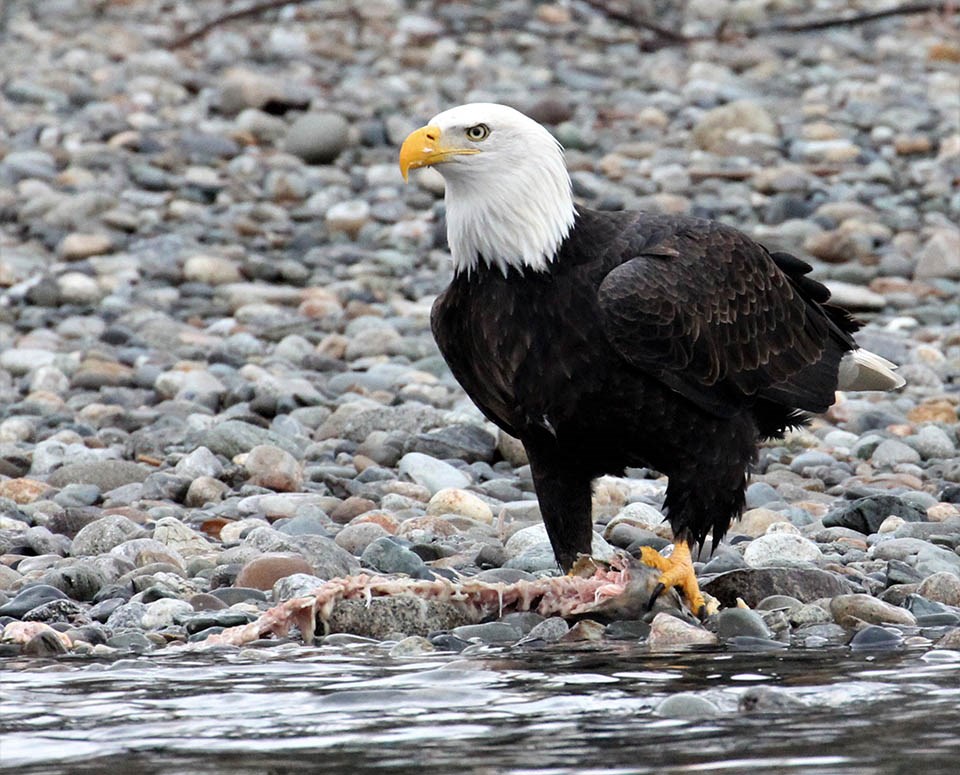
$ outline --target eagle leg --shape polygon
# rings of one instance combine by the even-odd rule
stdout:
[[[694,570],[689,545],[686,540],[675,540],[674,551],[670,557],[664,557],[652,547],[644,546],[641,550],[641,562],[662,572],[650,600],[651,607],[662,592],[669,588],[677,588],[692,610],[701,619],[705,617],[707,610],[705,599],[699,587]]]

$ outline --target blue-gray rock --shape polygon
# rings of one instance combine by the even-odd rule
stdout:
[[[557,562],[551,546],[546,544],[529,547],[505,562],[502,567],[508,569],[514,569],[532,573],[557,569]]]
[[[360,558],[361,565],[381,573],[400,573],[412,576],[420,576],[425,568],[423,560],[407,547],[403,546],[392,537],[386,536],[375,540],[367,546]]]
[[[204,476],[217,479],[222,475],[224,470],[223,465],[214,453],[202,445],[179,460],[174,470],[178,476],[191,480]]]
[[[44,574],[42,582],[57,588],[74,600],[83,601],[92,601],[107,582],[107,578],[102,571],[89,561],[79,561],[67,566],[51,569]]]
[[[773,486],[766,482],[753,482],[748,486],[746,494],[746,510],[760,507],[770,503],[782,500],[782,498],[778,492]]]
[[[489,462],[493,461],[498,439],[479,425],[457,424],[415,435],[408,443],[407,451],[420,452],[439,459],[448,459],[455,458],[470,462],[482,461]]]
[[[771,633],[761,616],[755,611],[737,607],[723,609],[719,612],[716,620],[718,637],[725,642],[736,637],[746,636],[760,638],[769,638]]]
[[[960,577],[960,556],[954,552],[933,544],[927,544],[919,549],[916,556],[916,570],[925,577],[945,572],[950,573]]]
[[[927,520],[925,510],[894,495],[881,494],[867,496],[841,506],[827,514],[823,519],[824,527],[845,527],[867,535],[876,533],[883,521],[889,516],[897,516],[909,522],[919,522]]]
[[[176,617],[177,623],[185,627],[188,634],[194,634],[213,627],[224,628],[243,625],[255,620],[256,616],[249,612],[231,608],[212,610],[181,614]]]
[[[18,619],[22,619],[24,615],[34,608],[53,601],[67,599],[67,595],[61,590],[50,585],[41,583],[26,587],[21,590],[10,600],[0,607],[0,616],[8,616]]]
[[[213,452],[230,459],[240,454],[248,452],[258,445],[269,445],[279,447],[299,460],[303,456],[305,445],[300,440],[284,436],[258,426],[238,420],[227,420],[200,434],[197,441]]]
[[[276,529],[280,532],[291,536],[310,535],[317,535],[328,536],[333,524],[331,520],[316,514],[302,514],[285,521],[281,524],[278,524]]]
[[[44,151],[36,150],[21,150],[8,152],[0,162],[0,179],[9,184],[14,184],[24,179],[51,180],[57,172],[53,157]]]
[[[133,630],[129,630],[117,634],[107,639],[106,645],[119,650],[139,654],[147,652],[153,649],[155,645],[152,641],[141,632]]]
[[[907,437],[904,442],[911,447],[925,460],[947,458],[953,457],[956,453],[956,446],[948,434],[940,427],[933,425],[925,425],[918,431],[916,435]]]
[[[894,628],[883,627],[876,625],[869,625],[857,631],[850,641],[850,646],[853,651],[874,650],[894,650],[899,648],[903,645],[904,639],[902,634]]]
[[[101,495],[101,488],[95,484],[74,483],[63,487],[60,492],[55,495],[53,499],[55,503],[65,508],[90,506],[96,503],[99,499]]]
[[[350,143],[350,125],[343,116],[336,113],[325,112],[323,113],[307,113],[299,117],[288,129],[284,143],[286,151],[311,164],[327,164],[333,162]]]
[[[129,461],[119,460],[103,460],[105,461],[69,463],[60,467],[51,474],[48,481],[52,487],[62,488],[70,484],[89,484],[96,485],[102,493],[127,484],[143,482],[152,471],[146,467]]]
[[[71,541],[66,536],[53,533],[45,526],[33,526],[22,533],[20,537],[24,545],[36,555],[57,555],[64,556],[69,552]]]
[[[453,629],[452,634],[456,637],[469,641],[476,640],[482,643],[516,643],[523,635],[520,629],[512,625],[498,621],[479,624],[465,625]]]
[[[834,457],[828,454],[814,450],[810,450],[799,454],[794,457],[790,464],[790,470],[796,473],[802,473],[805,469],[823,466],[832,466],[836,465],[836,461]]]

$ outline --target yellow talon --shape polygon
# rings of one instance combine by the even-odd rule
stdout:
[[[701,617],[706,611],[706,604],[704,596],[700,590],[693,567],[689,544],[685,541],[679,540],[674,542],[674,552],[669,558],[664,557],[651,547],[645,546],[641,549],[641,562],[662,571],[659,581],[663,588],[677,588],[694,613]],[[653,599],[657,596],[655,592]]]

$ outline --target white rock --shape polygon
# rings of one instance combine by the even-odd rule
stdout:
[[[147,605],[141,619],[141,626],[148,630],[161,629],[173,625],[177,616],[190,613],[194,610],[189,602],[171,598],[162,598]]]
[[[446,488],[435,493],[431,498],[427,506],[427,515],[459,514],[487,524],[493,523],[493,514],[489,505],[478,496],[468,491],[456,488]]]
[[[238,282],[243,279],[234,261],[225,257],[203,254],[197,254],[185,259],[183,272],[185,280],[215,285]]]
[[[508,557],[515,557],[534,547],[545,544],[550,544],[545,525],[538,524],[517,531],[505,542],[505,549]],[[612,559],[616,553],[615,549],[600,535],[594,531],[591,546],[591,556],[597,560],[608,561]]]
[[[785,532],[774,532],[755,539],[745,548],[743,560],[751,568],[793,566],[805,566],[816,562],[822,558],[822,553],[815,543],[796,534]]]
[[[428,488],[433,496],[443,489],[452,488],[464,489],[471,483],[469,476],[451,465],[422,453],[410,452],[403,456],[399,464],[399,472],[414,482]]]
[[[368,220],[370,216],[370,206],[365,200],[350,200],[333,205],[327,212],[325,218],[328,228],[334,231],[341,231],[350,234],[356,234]]]

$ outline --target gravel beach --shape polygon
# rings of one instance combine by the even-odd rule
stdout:
[[[220,25],[195,42],[170,50],[166,44],[225,11],[222,2],[141,1],[15,0],[0,15],[0,602],[0,656],[125,655],[196,643],[334,579],[363,573],[420,582],[469,576],[495,585],[558,575],[521,446],[485,420],[448,373],[429,332],[430,304],[450,279],[440,176],[425,169],[403,184],[395,157],[405,135],[442,109],[470,101],[508,102],[549,126],[565,147],[577,199],[590,207],[688,213],[722,220],[810,262],[839,302],[866,322],[860,344],[899,364],[908,386],[896,394],[843,394],[827,414],[760,451],[742,520],[697,565],[702,586],[726,608],[701,625],[672,610],[598,623],[518,611],[489,621],[460,621],[450,610],[384,602],[373,617],[361,601],[337,608],[327,639],[361,636],[394,641],[400,654],[525,642],[643,640],[654,650],[720,643],[729,648],[960,648],[960,51],[957,15],[913,15],[810,33],[640,50],[647,35],[582,3],[312,2]],[[653,470],[598,481],[594,507],[597,556],[670,543],[660,510],[666,481]],[[799,0],[713,0],[680,4],[648,0],[658,22],[693,35],[873,5]]]

